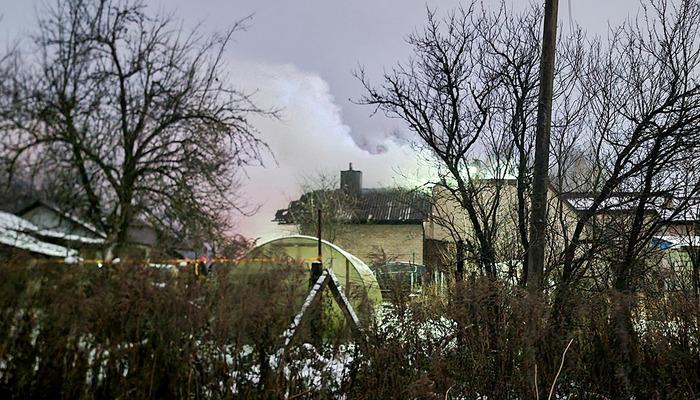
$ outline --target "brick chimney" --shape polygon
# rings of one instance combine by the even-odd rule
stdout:
[[[362,184],[362,172],[358,170],[353,170],[351,162],[348,170],[341,171],[341,175],[340,184],[342,190],[351,195],[357,197],[361,196]]]

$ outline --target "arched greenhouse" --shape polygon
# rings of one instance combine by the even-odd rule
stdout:
[[[238,264],[236,268],[239,273],[253,274],[274,272],[278,270],[288,277],[295,274],[296,278],[290,280],[306,291],[312,262],[316,261],[318,250],[318,239],[314,237],[301,235],[295,235],[275,239],[262,243],[250,251]],[[360,259],[332,243],[322,240],[322,255],[323,267],[332,270],[340,282],[343,291],[360,317],[368,317],[370,312],[382,303],[382,295],[377,280],[368,266]]]

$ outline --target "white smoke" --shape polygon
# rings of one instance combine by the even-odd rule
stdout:
[[[247,169],[248,179],[244,179],[242,190],[248,203],[261,205],[259,211],[251,217],[235,217],[237,232],[249,237],[267,239],[286,233],[284,229],[271,221],[276,210],[285,207],[289,201],[299,197],[303,178],[323,173],[329,175],[337,174],[352,161],[354,169],[363,170],[363,187],[376,187],[415,184],[416,180],[408,184],[406,177],[420,174],[418,158],[410,146],[388,139],[382,144],[384,151],[379,154],[373,154],[359,148],[351,136],[351,128],[343,122],[340,108],[336,105],[328,83],[318,75],[302,71],[290,64],[280,65],[235,62],[231,64],[232,75],[244,91],[255,91],[254,100],[259,107],[281,107],[280,119],[256,117],[252,122],[272,151],[274,158],[266,156],[265,167]]]

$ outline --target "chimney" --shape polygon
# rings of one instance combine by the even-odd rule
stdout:
[[[342,190],[351,195],[357,197],[361,196],[362,184],[362,172],[357,170],[353,170],[351,162],[349,165],[349,169],[341,172],[341,176],[340,185]]]

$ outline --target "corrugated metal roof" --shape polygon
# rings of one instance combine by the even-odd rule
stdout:
[[[351,201],[347,209],[340,211],[339,219],[354,223],[402,224],[407,223],[422,223],[430,211],[430,203],[428,195],[424,193],[402,189],[362,189],[360,197]],[[286,209],[281,209],[276,212],[274,221],[284,224],[295,224],[294,218],[295,210],[301,210],[310,194],[305,194],[298,200],[292,201]],[[325,192],[325,194],[341,193],[339,189]]]
[[[353,219],[359,222],[396,222],[401,223],[418,222],[422,222],[430,212],[430,204],[428,196],[420,192],[397,189],[363,189],[362,194],[355,208]]]

